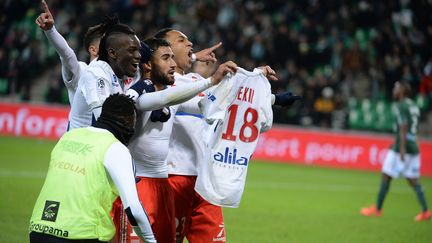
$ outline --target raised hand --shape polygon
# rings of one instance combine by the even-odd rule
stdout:
[[[43,13],[40,14],[36,20],[35,22],[43,31],[49,30],[53,27],[54,23],[54,19],[45,0],[42,0],[41,2],[43,10]]]
[[[276,73],[271,67],[267,65],[268,66],[261,66],[257,68],[260,69],[264,72],[263,73],[267,78],[268,79],[274,81],[278,80],[277,75],[276,77]]]
[[[237,64],[231,61],[227,61],[219,66],[215,72],[212,77],[212,84],[215,85],[219,84],[229,72],[231,74],[237,73],[236,72],[238,68]]]
[[[196,53],[195,53],[197,62],[198,61],[205,62],[216,63],[217,61],[216,57],[213,51],[220,47],[222,44],[222,42],[219,42],[219,43],[209,48],[205,49],[202,50]]]

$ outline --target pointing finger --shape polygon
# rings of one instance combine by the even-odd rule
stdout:
[[[44,12],[48,14],[51,14],[48,6],[45,0],[43,0],[41,1]]]
[[[209,48],[210,51],[212,52],[216,49],[220,47],[222,44],[222,42],[219,42],[219,43]]]

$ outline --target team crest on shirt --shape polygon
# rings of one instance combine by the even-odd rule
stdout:
[[[103,89],[105,86],[104,80],[101,78],[99,79],[98,80],[98,87],[101,89]]]
[[[147,79],[145,79],[144,82],[148,85],[153,85],[153,82],[151,80]]]
[[[57,217],[60,204],[60,202],[52,201],[47,200],[45,204],[41,219],[42,220],[48,221],[55,222]]]
[[[208,91],[206,94],[208,99],[213,102],[217,99],[216,98],[214,94],[212,92]]]

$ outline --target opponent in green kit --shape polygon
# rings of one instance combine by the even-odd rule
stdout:
[[[392,178],[397,178],[401,175],[405,177],[414,190],[423,211],[414,218],[418,222],[431,219],[431,213],[428,208],[423,189],[419,181],[420,175],[420,157],[417,139],[418,125],[420,116],[420,112],[419,108],[409,97],[411,89],[407,82],[399,81],[395,83],[393,90],[393,95],[397,102],[394,111],[396,122],[395,142],[387,154],[382,167],[382,179],[376,205],[361,209],[360,213],[365,216],[381,216],[381,212],[384,200],[389,189]]]

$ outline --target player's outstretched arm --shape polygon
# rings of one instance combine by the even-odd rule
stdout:
[[[142,111],[147,111],[160,109],[167,106],[170,106],[182,103],[194,97],[198,94],[214,85],[219,84],[228,73],[235,73],[237,70],[237,66],[233,61],[228,61],[227,63],[221,64],[211,78],[196,82],[179,85],[160,91],[149,93],[142,94],[144,90],[138,83],[131,87],[136,93],[139,97],[137,99],[137,108]],[[128,91],[127,94],[131,94]]]
[[[217,61],[214,51],[222,45],[222,42],[219,42],[219,43],[209,48],[204,49],[194,54],[196,58],[196,61],[207,62],[216,63]]]
[[[62,70],[66,79],[65,82],[71,81],[76,74],[79,73],[79,64],[76,55],[72,49],[68,44],[61,34],[57,31],[54,25],[54,19],[45,0],[42,0],[41,3],[43,8],[43,12],[38,17],[35,22],[44,32],[46,36],[49,41],[54,47],[56,51],[60,57],[62,64]],[[66,84],[75,87],[76,87],[76,84]]]
[[[141,95],[137,98],[137,106],[138,110],[145,111],[157,110],[167,106],[170,106],[182,103],[194,97],[198,94],[212,86],[211,79],[204,79],[206,80],[199,81],[192,83],[184,84],[171,87],[163,90],[150,93],[145,93]],[[133,86],[130,88],[133,89]],[[139,91],[136,93],[140,93]]]
[[[152,231],[149,219],[144,209],[139,200],[136,187],[133,170],[133,165],[131,156],[126,146],[118,142],[111,145],[111,146],[105,154],[104,165],[108,173],[118,190],[126,213],[130,222],[138,236],[145,242],[151,243],[156,242],[154,235]]]

